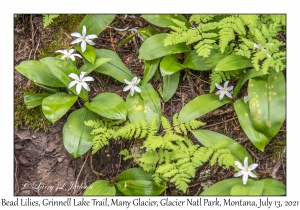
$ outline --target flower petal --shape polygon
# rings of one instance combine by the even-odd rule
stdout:
[[[72,56],[68,56],[70,57],[72,61],[75,61],[75,59],[74,55],[70,55]]]
[[[93,39],[98,38],[98,36],[94,34],[89,35],[85,36],[89,39]]]
[[[224,88],[227,88],[229,81],[226,81],[224,84]]]
[[[254,170],[257,166],[258,168],[258,164],[254,163],[255,164],[251,164],[248,168],[250,170]]]
[[[244,174],[244,172],[242,171],[240,171],[236,173],[235,172],[234,177],[238,177]]]
[[[77,81],[73,81],[68,85],[68,89],[69,89],[74,86],[74,85],[78,83]]]
[[[95,45],[95,44],[92,40],[86,39],[85,41],[90,45]]]
[[[139,87],[135,86],[134,85],[134,90],[137,92],[141,93],[142,91]]]
[[[94,78],[90,76],[87,76],[83,78],[82,81],[94,81]]]
[[[69,44],[73,44],[78,43],[82,41],[82,38],[78,38],[74,40]]]
[[[131,82],[126,79],[124,79],[125,83],[127,84],[131,84]]]
[[[243,184],[246,185],[247,183],[248,178],[248,174],[246,173],[244,173],[243,176]]]
[[[131,86],[130,91],[131,96],[135,95],[134,94],[134,87],[133,89]]]
[[[140,78],[139,77],[135,83],[136,85],[140,82]]]
[[[79,79],[79,77],[74,73],[72,73],[68,75],[70,77],[78,81]]]
[[[135,84],[138,78],[136,77],[134,77],[131,82],[131,83]]]
[[[221,90],[222,89],[224,88],[220,85],[216,83],[215,84],[215,85],[217,88]]]
[[[82,37],[85,37],[86,35],[86,28],[87,27],[83,26],[82,31]]]
[[[227,87],[227,91],[233,90],[234,86],[229,86],[231,87]]]
[[[235,165],[240,169],[243,169],[244,168],[241,162],[237,161],[235,161]]]
[[[86,84],[88,83],[83,82],[81,83],[84,88],[88,91],[90,91],[90,89],[88,85]]]
[[[222,98],[223,98],[225,94],[224,95],[224,91],[221,91],[220,96],[219,94],[219,99],[222,100]]]
[[[250,171],[248,173],[250,177],[255,178],[257,178],[257,176],[253,173]]]
[[[77,95],[78,93],[79,95],[81,90],[82,84],[81,83],[77,83],[76,88]]]
[[[81,49],[83,53],[86,49],[86,41],[84,39],[81,43]]]
[[[70,49],[68,52],[68,54],[73,54],[75,50],[74,49]]]
[[[248,159],[247,155],[244,159],[244,166],[245,168],[248,167]]]
[[[71,36],[78,37],[78,38],[82,37],[80,33],[76,32],[71,33]]]
[[[66,50],[58,50],[56,51],[55,52],[55,53],[59,53],[66,54],[67,53]]]
[[[82,56],[78,54],[73,54],[73,56],[78,56],[76,57],[82,58]]]
[[[87,73],[82,71],[80,74],[80,80],[83,80],[84,76],[84,75]]]
[[[228,96],[226,97],[232,98],[232,96],[230,92],[226,92],[224,93]]]
[[[124,91],[128,91],[130,88],[130,86],[128,85],[124,87],[123,90]]]

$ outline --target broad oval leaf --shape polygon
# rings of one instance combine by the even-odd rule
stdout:
[[[116,190],[115,185],[106,180],[99,180],[92,183],[92,184],[87,187],[83,195],[84,196],[112,196],[116,195]]]
[[[130,168],[132,169],[128,169],[120,174],[115,180],[116,186],[124,195],[135,196],[149,196],[160,195],[166,188],[166,184],[162,183],[159,185],[154,181],[151,174],[147,172],[146,172],[141,168]]]
[[[47,97],[42,101],[42,110],[45,116],[50,122],[54,123],[60,119],[63,115],[67,113],[67,112],[73,105],[76,101],[78,97],[78,96],[72,94],[68,94],[63,92],[59,92],[59,93],[54,94]]]
[[[243,101],[243,99],[239,99],[234,102],[234,108],[238,117],[239,122],[245,133],[249,139],[253,144],[255,147],[262,151],[264,151],[264,149],[269,139],[269,138],[255,128],[252,121],[250,116],[250,112],[248,104]]]
[[[192,130],[191,132],[200,143],[206,147],[212,147],[212,145],[217,143],[221,141],[225,141],[228,143],[225,148],[229,149],[234,156],[235,156],[237,161],[244,162],[244,159],[247,155],[249,165],[253,163],[253,161],[250,155],[244,147],[234,140],[224,135],[220,134],[219,133],[207,130]]]
[[[145,69],[144,67],[144,73],[143,78],[141,82],[141,84],[144,84],[148,82],[154,75],[157,70],[158,66],[160,62],[161,58],[156,58],[158,59],[155,59],[151,61],[144,61],[145,65],[144,64]]]
[[[279,131],[285,119],[286,113],[286,87],[285,80],[284,76],[282,72],[278,72],[278,73],[273,70],[269,75],[258,77],[253,78],[249,80],[248,87],[248,93],[250,112],[250,116],[252,120],[254,127],[259,131],[270,138],[274,137]]]
[[[73,80],[72,78],[68,76],[69,74],[74,73],[78,75],[78,77],[80,73],[79,71],[72,63],[61,59],[51,57],[47,57],[40,60],[40,61],[47,66],[54,76],[60,80],[65,86],[65,87],[69,87],[68,86]],[[82,88],[80,93],[78,96],[85,100],[86,102],[88,99],[88,91],[83,88]],[[76,85],[69,89],[76,95],[77,95],[76,91]]]
[[[240,183],[243,181],[239,178],[233,178],[229,179],[223,180],[212,185],[210,187],[200,194],[202,196],[219,196],[230,195],[231,188],[235,185]],[[248,181],[250,181],[249,179]]]
[[[205,62],[205,60],[208,58],[200,57],[196,51],[197,50],[195,50],[190,53],[189,54],[184,61],[183,65],[190,69],[204,71],[209,70],[213,69],[212,68],[208,66]]]
[[[119,119],[126,120],[127,112],[127,110],[126,105],[123,99],[118,95],[114,93],[101,93],[91,100],[91,102],[86,102],[85,105],[88,109],[100,115],[109,119],[113,119],[117,120]]]
[[[221,100],[219,100],[219,96],[214,94],[204,94],[206,95],[201,95],[188,102],[182,109],[179,114],[178,120],[180,124],[184,123],[202,116],[207,113],[230,102],[230,100],[226,97],[225,97]]]
[[[68,118],[63,128],[63,134],[62,136],[65,149],[75,158],[77,158],[81,156],[87,152],[92,146],[92,140],[94,136],[90,134],[93,128],[89,127],[84,124],[84,121],[92,120],[96,120],[98,117],[98,115],[91,111],[85,108],[81,108],[71,113]]]
[[[264,75],[265,73],[261,72],[263,71],[258,71],[254,69],[252,69],[248,71],[247,70],[246,74],[245,74],[239,78],[238,82],[234,89],[233,96],[235,98],[239,92],[242,87],[244,83],[250,79],[255,77]]]
[[[97,49],[96,52],[97,58],[109,58],[112,60],[108,62],[95,69],[95,71],[108,75],[125,84],[124,79],[128,79],[126,80],[131,81],[134,76],[131,72],[124,64],[120,58],[118,54],[113,51],[104,49]]]
[[[85,16],[81,22],[78,30],[81,32],[84,25],[85,27],[86,25],[86,33],[87,35],[94,34],[98,36],[114,19],[116,15],[114,14],[89,14]]]
[[[41,105],[43,100],[47,97],[51,95],[52,94],[46,93],[42,93],[38,94],[26,94],[24,97],[24,101],[26,105],[27,109],[33,108],[38,106]]]
[[[161,108],[160,98],[158,94],[154,89],[150,83],[147,83],[139,87],[143,90],[142,91],[141,94],[140,94],[144,102],[145,111],[145,115],[148,125],[155,116],[157,128],[156,131],[158,131],[159,127],[160,127],[162,111]]]
[[[264,187],[264,182],[259,181],[255,181],[248,179],[247,183],[245,186],[242,182],[238,183],[231,188],[230,195],[235,196],[247,196],[245,195],[252,196],[258,196],[262,195]]]
[[[145,114],[145,105],[143,99],[140,95],[135,93],[132,97],[129,93],[127,96],[126,101],[126,105],[128,113],[128,117],[131,123],[134,124],[136,120],[138,122],[141,120],[148,122],[147,121]]]
[[[93,64],[89,62],[84,62],[84,65],[78,70],[81,72],[86,72],[86,74],[88,74],[100,66],[112,60],[109,58],[97,58],[94,63],[95,64]]]
[[[27,78],[31,80],[36,83],[47,86],[54,87],[65,87],[65,85],[54,75],[52,73],[42,62],[33,60],[29,60],[31,61],[25,61],[21,62],[18,66],[15,67],[16,70]]]
[[[166,102],[173,96],[177,89],[179,82],[180,76],[180,72],[177,72],[171,75],[167,75],[163,77],[163,84],[162,97],[164,101],[165,102]]]
[[[96,59],[96,54],[95,49],[91,46],[87,45],[86,48],[87,49],[83,52],[82,52],[80,44],[79,43],[76,47],[75,46],[76,50],[82,54],[84,58],[92,64],[94,64],[94,63]]]
[[[178,58],[174,55],[167,55],[161,60],[160,65],[160,69],[162,76],[170,75],[175,73],[185,68],[186,67],[178,62]]]
[[[265,182],[264,183],[264,187],[262,196],[263,195],[277,195],[281,196],[282,195],[286,195],[286,185],[279,181],[274,179],[267,178],[259,181]]]
[[[147,39],[141,46],[139,50],[139,59],[147,60],[151,60],[168,55],[173,54],[179,53],[188,52],[190,51],[190,47],[184,43],[180,43],[175,45],[164,46],[164,38],[165,40],[167,34],[165,33],[161,33],[152,36]]]
[[[185,23],[186,27],[191,27],[190,23],[189,22],[183,15],[169,14],[151,14],[147,15],[142,15],[141,17],[145,19],[147,21],[154,25],[161,27],[177,26],[172,20],[172,19],[176,19]]]
[[[248,67],[252,67],[251,59],[247,58],[243,56],[237,55],[229,55],[222,59],[221,59],[217,65],[214,70],[217,71],[229,71],[243,69]]]

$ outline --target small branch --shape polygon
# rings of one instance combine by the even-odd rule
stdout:
[[[90,152],[86,155],[86,156],[85,160],[83,164],[77,177],[75,183],[75,185],[76,186],[78,180],[80,175],[81,175],[81,173],[86,162]],[[73,194],[74,192],[75,194],[76,187],[75,187],[74,188]]]
[[[32,18],[32,14],[30,17],[31,26],[32,34],[32,39],[31,37],[32,41],[32,49],[35,49],[34,42],[34,28]]]
[[[201,127],[201,128],[205,128],[209,127],[220,124],[233,120],[238,118],[236,117],[234,117],[234,118],[224,121],[217,123],[216,123],[209,125]]]

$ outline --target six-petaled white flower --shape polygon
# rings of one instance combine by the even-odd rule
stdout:
[[[77,54],[73,54],[73,52],[76,50],[72,49],[68,50],[67,49],[65,50],[58,50],[54,52],[58,53],[62,53],[64,55],[60,58],[64,59],[67,58],[67,59],[69,58],[73,60],[71,61],[75,61],[75,56],[80,57],[78,58],[82,58],[81,55]]]
[[[90,45],[95,45],[95,43],[90,39],[94,39],[98,37],[98,36],[94,34],[88,35],[86,35],[86,28],[84,25],[82,29],[82,34],[81,34],[77,32],[73,32],[71,35],[71,36],[78,37],[78,38],[72,41],[71,44],[73,44],[81,42],[81,49],[83,53],[86,49],[86,43],[88,43]]]
[[[260,50],[265,51],[268,57],[270,58],[272,56],[268,53],[267,52],[264,46],[256,43],[253,43],[255,49],[256,48],[258,50]],[[272,45],[275,43],[269,42],[267,43],[265,44],[267,45]]]
[[[235,174],[234,173],[234,177],[238,177],[243,175],[243,184],[246,185],[248,178],[248,176],[255,178],[257,177],[254,173],[250,172],[253,170],[259,165],[255,163],[250,165],[249,167],[248,164],[248,157],[245,157],[244,160],[244,165],[240,162],[239,161],[235,161],[235,165],[240,169],[242,170],[240,171]]]
[[[79,77],[74,73],[69,74],[68,76],[74,79],[75,80],[71,82],[68,86],[69,89],[75,85],[76,84],[77,84],[76,86],[76,90],[77,94],[81,94],[80,93],[82,87],[86,89],[88,91],[90,91],[90,89],[86,82],[87,81],[94,81],[94,79],[93,78],[89,76],[85,77],[83,76],[87,73],[85,72],[81,72]]]
[[[225,95],[229,97],[230,98],[232,98],[232,96],[230,92],[229,91],[233,90],[233,86],[227,87],[229,82],[230,81],[226,81],[224,84],[224,87],[223,87],[220,85],[216,83],[215,86],[219,89],[216,93],[218,96],[219,94],[219,99],[221,100],[224,96]]]
[[[140,82],[140,79],[136,77],[134,77],[131,82],[126,79],[124,79],[125,83],[128,84],[128,85],[123,88],[123,91],[128,91],[130,88],[130,93],[132,97],[134,93],[134,91],[141,93],[142,91],[139,87],[135,86]]]

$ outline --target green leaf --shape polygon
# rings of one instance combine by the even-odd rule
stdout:
[[[131,81],[134,76],[131,72],[124,64],[120,58],[118,54],[113,51],[104,49],[97,49],[96,52],[97,58],[103,58],[101,57],[109,58],[112,60],[108,62],[95,69],[95,71],[108,75],[125,84],[124,79],[128,79],[126,80]]]
[[[236,184],[231,188],[230,195],[235,196],[247,196],[245,195],[252,196],[258,196],[262,195],[264,187],[264,182],[259,181],[255,181],[248,179],[247,184],[245,185],[241,182],[237,184]]]
[[[178,62],[178,58],[174,55],[167,55],[161,60],[160,65],[160,69],[162,76],[170,75],[175,73],[185,68],[186,67]]]
[[[163,86],[162,97],[164,101],[165,102],[166,102],[173,96],[177,89],[179,82],[180,76],[180,72],[177,72],[171,75],[167,75],[163,77]]]
[[[59,93],[54,94],[47,97],[42,101],[42,110],[45,116],[50,122],[54,123],[60,119],[63,115],[67,113],[67,112],[73,105],[76,101],[78,97],[78,96],[72,94],[68,94],[63,92],[59,92]]]
[[[244,162],[244,159],[247,155],[249,165],[253,163],[253,161],[250,155],[244,147],[234,140],[224,135],[214,132],[207,130],[193,130],[191,131],[196,138],[200,143],[206,147],[212,147],[212,145],[217,143],[221,141],[227,141],[227,145],[225,148],[229,149],[234,156],[235,156],[237,161]]]
[[[178,120],[180,124],[184,123],[202,116],[207,113],[226,104],[230,102],[230,100],[226,97],[225,97],[221,100],[219,100],[219,96],[214,94],[204,94],[206,95],[201,95],[188,102],[182,109],[179,114],[179,116]]]
[[[78,70],[81,72],[86,72],[86,74],[88,74],[93,71],[100,66],[112,60],[110,59],[112,58],[97,58],[94,63],[95,64],[93,64],[89,62],[84,62],[84,65]]]
[[[138,121],[142,120],[147,122],[147,120],[145,114],[145,106],[143,98],[138,94],[135,93],[132,97],[129,93],[127,96],[126,100],[126,104],[128,115],[128,117],[131,123],[135,123],[133,122]]]
[[[86,26],[86,33],[87,35],[94,34],[98,36],[114,19],[116,15],[112,14],[89,14],[84,17],[80,24],[78,31],[82,31],[83,26]]]
[[[108,181],[106,180],[99,180],[92,183],[92,184],[87,187],[83,195],[84,196],[112,196],[116,195],[116,190],[115,186]]]
[[[68,118],[63,128],[63,134],[62,136],[65,149],[75,158],[77,158],[81,156],[87,152],[92,146],[92,140],[94,136],[90,134],[93,128],[88,126],[85,126],[84,121],[92,120],[96,120],[98,117],[98,115],[89,110],[85,108],[81,108],[71,113]]]
[[[238,117],[239,122],[245,133],[249,139],[253,144],[255,147],[262,151],[264,151],[264,149],[269,139],[269,138],[255,128],[250,117],[250,112],[248,104],[243,101],[243,99],[239,99],[234,102],[234,108]]]
[[[25,61],[21,62],[18,66],[15,67],[16,70],[27,78],[31,80],[36,83],[47,86],[54,87],[63,87],[65,86],[59,79],[55,77],[52,73],[42,62],[33,60],[29,60],[31,61]]]
[[[165,183],[159,184],[161,185],[156,184],[154,180],[153,179],[151,174],[146,172],[141,168],[130,168],[132,169],[128,169],[120,174],[115,180],[116,186],[124,195],[135,196],[152,196],[159,195],[166,189],[166,185]]]
[[[90,63],[94,64],[94,63],[96,59],[96,52],[94,48],[92,46],[86,45],[86,50],[83,52],[82,53],[81,47],[82,46],[78,45],[75,47],[77,51],[81,53],[85,59],[89,61]]]
[[[40,94],[26,94],[24,97],[24,101],[26,105],[27,109],[33,108],[38,106],[41,105],[43,100],[50,95],[52,94],[46,93],[42,93]]]
[[[147,27],[142,28],[138,30],[134,33],[127,37],[120,43],[116,46],[121,46],[129,42],[132,38],[138,34],[140,34],[146,36],[147,38],[155,34],[157,34],[156,30],[151,26],[147,26]]]
[[[118,95],[114,93],[102,93],[98,95],[90,102],[85,103],[85,106],[90,110],[100,115],[109,119],[117,119],[115,120],[121,119],[126,120],[127,112],[126,104],[125,103],[123,99]]]
[[[172,20],[172,19],[176,19],[185,23],[186,27],[191,27],[190,23],[189,22],[183,15],[169,14],[154,14],[156,15],[150,14],[152,15],[142,15],[141,17],[145,19],[147,21],[154,25],[161,27],[177,26]]]
[[[258,77],[253,78],[249,80],[248,87],[248,93],[250,112],[250,116],[252,120],[253,124],[256,129],[264,134],[270,138],[274,137],[279,131],[285,119],[286,111],[286,88],[285,79],[282,72],[278,72],[278,73],[273,70],[269,75]]]
[[[204,196],[219,196],[230,195],[231,188],[235,185],[241,183],[242,183],[242,179],[238,178],[233,178],[229,179],[223,180],[214,184],[207,189],[199,195]],[[249,179],[248,181],[250,181]]]
[[[152,60],[152,61],[144,61],[145,65],[143,66],[145,66],[143,78],[141,82],[141,84],[144,84],[148,82],[154,75],[160,62],[161,58],[159,58]],[[150,62],[151,62],[151,64],[150,66]]]
[[[205,62],[206,58],[199,56],[195,49],[194,51],[193,51],[190,53],[189,54],[184,61],[183,65],[190,69],[197,70],[205,71],[207,70],[211,70],[212,68],[208,66]]]
[[[154,116],[156,120],[157,130],[158,132],[159,127],[160,127],[162,111],[161,109],[161,105],[159,96],[150,83],[147,83],[139,87],[143,90],[142,91],[141,94],[140,94],[144,102],[145,112],[146,120],[148,124],[150,123],[153,118]]]
[[[279,181],[274,179],[267,178],[259,181],[264,182],[264,187],[262,195],[268,195],[268,196],[272,195],[277,195],[281,196],[282,195],[286,195],[286,187],[283,183]]]
[[[255,77],[264,75],[265,74],[261,71],[258,71],[254,69],[252,69],[248,71],[247,70],[246,74],[245,74],[239,78],[238,82],[234,89],[233,96],[235,98],[239,92],[245,82],[249,80],[250,78],[254,78]]]
[[[215,68],[215,71],[229,71],[243,69],[248,67],[252,67],[251,59],[249,59],[243,56],[237,55],[229,55],[219,61],[219,62]]]
[[[139,59],[148,60],[152,60],[166,55],[179,53],[188,52],[190,51],[190,47],[184,43],[180,43],[175,45],[164,46],[164,38],[165,40],[167,34],[165,33],[159,33],[161,34],[157,34],[150,37],[146,40],[144,42],[141,46],[139,52]]]
[[[80,73],[79,71],[76,67],[71,64],[73,63],[60,59],[51,57],[47,57],[40,60],[43,64],[47,66],[48,68],[56,78],[57,78],[67,87],[73,80],[72,78],[68,76],[69,74],[74,73],[78,75],[78,77]],[[80,97],[86,101],[88,100],[88,91],[83,88],[82,88],[80,93],[79,96]],[[76,92],[76,85],[70,89],[75,95],[79,95]]]

